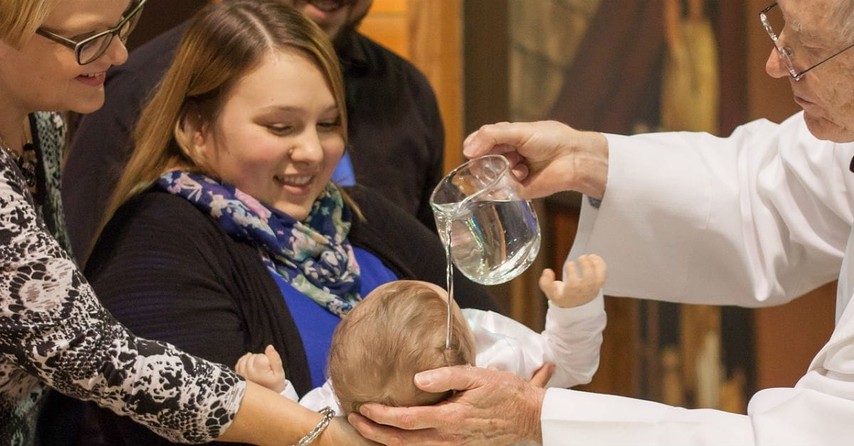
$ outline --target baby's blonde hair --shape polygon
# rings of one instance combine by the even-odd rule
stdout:
[[[344,412],[358,411],[362,404],[372,402],[393,406],[429,405],[445,399],[449,394],[424,392],[414,385],[413,378],[416,373],[448,365],[475,364],[476,351],[473,336],[456,303],[452,304],[453,316],[451,354],[445,355],[447,303],[431,285],[421,281],[401,280],[382,285],[366,296],[365,300],[344,317],[334,332],[328,367],[334,389]]]

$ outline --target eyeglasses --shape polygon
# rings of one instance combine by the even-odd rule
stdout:
[[[765,29],[769,35],[776,49],[784,61],[790,75],[795,81],[799,81],[805,74],[853,47],[854,43],[827,57],[806,69],[799,72],[795,67],[793,60],[793,50],[789,47],[780,47],[778,34],[774,30],[775,27],[780,30],[784,29],[785,25],[785,20],[776,2],[771,4],[760,12],[759,17]]]
[[[137,24],[143,7],[147,0],[140,0],[137,4],[129,8],[129,12],[125,15],[115,27],[88,37],[78,42],[56,34],[41,28],[36,29],[36,33],[44,37],[74,50],[78,64],[83,65],[89,64],[103,55],[107,50],[116,35],[124,43]]]

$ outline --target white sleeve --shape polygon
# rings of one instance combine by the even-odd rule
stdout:
[[[606,317],[602,292],[596,298],[587,304],[571,308],[561,308],[549,302],[543,338],[548,342],[554,355],[553,361],[556,366],[554,374],[547,385],[551,387],[562,387],[566,388],[590,382],[599,365],[600,351],[603,338],[602,334],[606,324]]]
[[[837,278],[851,226],[854,203],[854,177],[848,168],[854,153],[854,144],[840,144],[817,140],[808,131],[800,113],[779,125],[761,119],[738,128],[728,139],[701,133],[678,132],[627,136],[608,135],[610,164],[607,188],[598,211],[584,200],[578,233],[570,257],[595,252],[608,262],[608,277],[604,290],[606,295],[639,297],[687,303],[730,304],[753,307],[783,303]]]
[[[707,445],[753,445],[754,441],[748,417],[709,409],[683,409],[653,402],[617,396],[592,393],[563,389],[548,389],[543,405],[541,420],[544,446],[583,445],[672,445],[676,446]],[[804,444],[823,444],[820,442],[809,442]]]
[[[328,407],[332,408],[335,412],[335,416],[343,416],[343,411],[334,392],[331,380],[327,379],[324,384],[320,387],[315,388],[305,394],[298,402],[303,406],[313,410],[318,411],[323,408]]]
[[[570,444],[622,445],[749,445],[772,446],[833,445],[850,444],[854,436],[854,369],[854,306],[849,305],[843,314],[830,340],[814,360],[807,373],[794,388],[773,388],[760,391],[749,402],[747,416],[709,409],[685,409],[648,401],[617,396],[553,388],[548,390],[542,407],[541,422],[544,446],[560,446]]]
[[[544,446],[560,446],[570,444],[622,445],[748,445],[771,446],[834,445],[850,444],[854,436],[854,369],[854,306],[849,305],[828,343],[814,360],[807,373],[794,388],[773,388],[760,391],[749,402],[747,416],[709,409],[686,409],[631,398],[561,389],[548,389],[542,408],[541,421]]]
[[[524,325],[512,319],[497,313],[469,308],[464,308],[462,313],[472,332],[476,345],[477,352],[476,365],[482,367],[490,367],[510,372],[524,379],[530,379],[536,370],[540,368],[545,361],[551,361],[554,356],[549,345],[540,335]]]
[[[708,409],[684,409],[635,399],[549,388],[543,405],[542,424],[545,445],[588,444],[702,445],[707,444],[773,445],[850,444],[854,433],[854,306],[849,305],[851,266],[854,176],[848,168],[854,154],[854,145],[817,141],[807,130],[801,113],[779,125],[760,120],[738,128],[730,138],[716,138],[705,134],[673,133],[630,137],[608,136],[611,160],[607,190],[598,211],[585,203],[571,258],[586,252],[598,253],[609,263],[605,294],[695,303],[753,306],[781,304],[840,276],[836,329],[794,388],[765,389],[750,399],[747,416]]]
[[[524,379],[529,379],[546,362],[554,362],[557,370],[548,385],[553,386],[567,387],[588,382],[598,366],[599,353],[605,321],[604,305],[601,293],[598,298],[582,306],[564,309],[550,306],[547,314],[545,331],[541,334],[514,320],[497,313],[473,309],[463,309],[463,314],[471,329],[477,345],[477,365],[511,372]]]
[[[299,401],[299,398],[294,387],[291,382],[287,379],[285,379],[285,387],[280,393],[280,395],[290,400],[295,402]]]

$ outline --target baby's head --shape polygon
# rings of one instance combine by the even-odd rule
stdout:
[[[433,404],[447,397],[447,393],[427,393],[417,388],[412,379],[417,372],[450,365],[474,364],[476,353],[473,336],[456,303],[452,302],[453,317],[451,354],[445,355],[445,347],[448,295],[442,288],[428,282],[401,280],[379,286],[341,320],[333,336],[329,362],[329,374],[344,413],[357,412],[362,404],[372,402],[393,406],[408,406]]]

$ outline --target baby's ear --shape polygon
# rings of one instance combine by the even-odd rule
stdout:
[[[349,405],[347,405],[341,404],[342,410],[344,410],[345,414],[346,415],[347,415],[352,412],[353,413],[360,413],[360,409],[363,404],[364,403],[352,401]]]

